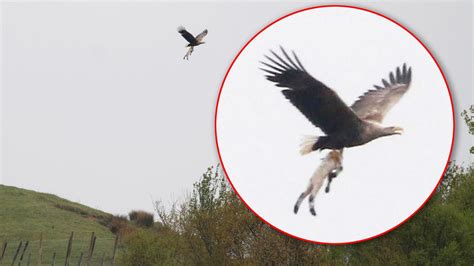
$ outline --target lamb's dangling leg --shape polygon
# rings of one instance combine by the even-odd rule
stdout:
[[[323,163],[317,168],[311,177],[309,181],[309,183],[306,190],[300,195],[295,205],[294,206],[294,212],[296,215],[298,211],[301,203],[307,196],[311,194],[310,198],[309,199],[310,207],[310,211],[313,215],[317,215],[314,209],[314,199],[317,193],[321,187],[326,176],[326,171],[331,169],[325,169],[328,167]]]
[[[313,186],[313,188],[310,194],[309,199],[309,207],[310,213],[314,216],[316,216],[316,213],[314,204],[314,200],[316,196],[322,185],[324,179],[319,179],[315,180],[312,180]]]
[[[183,58],[184,59],[189,60],[189,56],[192,54],[193,50],[193,46],[191,46],[188,50],[187,52]]]
[[[311,214],[315,216],[316,214],[314,206],[314,200],[323,183],[325,178],[330,176],[333,172],[333,179],[342,169],[342,151],[333,150],[324,158],[319,166],[315,171],[311,177],[307,189],[299,197],[294,207],[294,213],[296,214],[302,201],[309,195],[309,206]]]
[[[314,205],[314,201],[315,195],[311,194],[309,197],[309,205],[310,213],[314,216],[316,216],[315,206]]]
[[[332,181],[332,179],[337,177],[339,173],[343,170],[343,168],[341,165],[340,167],[330,172],[328,176],[328,182],[326,187],[325,190],[326,193],[329,193],[330,189],[330,185]]]
[[[309,208],[312,215],[316,216],[316,213],[314,205],[314,199],[322,186],[325,178],[328,178],[328,185],[331,181],[331,178],[333,178],[339,174],[340,170],[342,170],[341,162],[341,155],[338,150],[333,150],[324,158],[322,163],[313,175],[311,179],[311,183],[313,184],[313,188],[310,195],[309,200]],[[327,187],[326,192],[330,189]]]
[[[312,189],[313,186],[311,180],[310,180],[309,184],[306,190],[302,193],[301,194],[298,198],[294,206],[294,212],[296,215],[302,202],[310,193]]]

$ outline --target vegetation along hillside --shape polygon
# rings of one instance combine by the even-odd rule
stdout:
[[[426,205],[408,221],[394,230],[378,238],[357,244],[336,246],[330,245],[321,245],[300,241],[275,231],[252,214],[237,197],[219,170],[215,168],[209,168],[195,184],[192,192],[181,204],[175,204],[171,209],[167,209],[159,202],[155,203],[158,219],[153,227],[124,233],[119,262],[125,265],[316,265],[474,265],[474,165],[451,162],[436,192]],[[474,135],[474,106],[467,111],[463,112],[462,116],[469,128],[469,133]],[[469,152],[474,153],[474,148],[470,148]]]

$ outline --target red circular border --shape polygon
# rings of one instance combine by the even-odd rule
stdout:
[[[416,214],[429,200],[433,195],[435,191],[442,179],[447,169],[452,154],[455,132],[455,122],[454,107],[451,92],[445,76],[439,64],[432,54],[423,42],[405,27],[394,20],[384,15],[371,10],[359,7],[346,5],[324,5],[320,6],[315,6],[295,11],[277,19],[266,26],[254,35],[241,49],[233,60],[227,71],[221,84],[216,105],[214,119],[214,132],[218,156],[225,174],[234,191],[245,205],[250,210],[260,219],[272,228],[291,237],[308,242],[313,243],[320,244],[337,245],[354,244],[367,241],[376,238],[396,229]],[[259,215],[248,205],[237,191],[227,174],[221,155],[219,148],[217,133],[217,117],[218,109],[221,93],[227,77],[232,67],[237,59],[246,47],[262,32],[277,22],[295,14],[309,10],[320,8],[326,8],[329,7],[335,7],[356,9],[374,14],[384,18],[402,28],[418,41],[426,50],[436,64],[439,70],[442,75],[449,94],[452,112],[453,124],[453,132],[450,152],[444,169],[442,175],[441,175],[437,184],[429,196],[415,212],[397,225],[381,233],[371,237],[354,241],[346,242],[322,242],[306,239],[293,235],[274,226]]]

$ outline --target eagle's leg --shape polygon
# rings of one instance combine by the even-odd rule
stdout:
[[[305,198],[310,194],[313,188],[313,186],[312,182],[310,182],[306,190],[302,193],[301,194],[298,198],[294,206],[294,212],[296,215],[298,211],[301,204],[304,199]]]

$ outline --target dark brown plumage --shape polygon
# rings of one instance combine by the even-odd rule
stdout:
[[[362,95],[350,108],[345,104],[335,91],[310,75],[303,66],[293,51],[293,60],[282,47],[283,58],[271,50],[273,57],[265,56],[269,62],[260,62],[268,68],[261,69],[266,72],[266,79],[275,83],[279,87],[284,87],[282,93],[311,123],[322,130],[327,135],[306,141],[303,145],[301,153],[306,154],[314,150],[331,149],[339,149],[361,145],[379,137],[397,134],[401,134],[402,129],[398,127],[384,127],[379,124],[385,115],[399,100],[408,89],[411,81],[411,68],[407,69],[405,64],[400,68],[396,68],[396,74],[390,73],[389,77],[390,81],[382,80],[383,87],[375,86],[376,90],[371,90]]]

